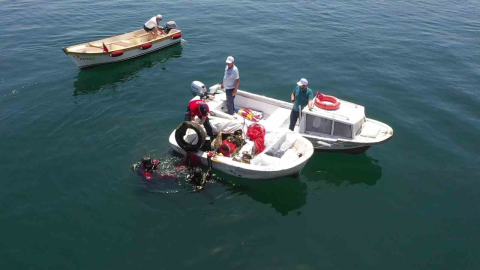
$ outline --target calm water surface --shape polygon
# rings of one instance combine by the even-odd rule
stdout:
[[[479,269],[480,185],[479,160],[480,104],[480,4],[476,1],[216,1],[55,1],[18,0],[0,2],[0,251],[1,269],[389,269]],[[299,177],[265,181],[244,180],[219,173],[224,182],[209,185],[205,192],[194,193],[180,187],[178,193],[162,194],[145,191],[129,166],[145,155],[173,158],[167,138],[181,120],[190,94],[190,83],[197,79],[209,86],[221,81],[227,55],[234,55],[242,77],[240,88],[287,101],[296,81],[306,76],[313,91],[321,91],[365,106],[367,116],[389,124],[396,131],[393,140],[359,155],[315,154]],[[159,12],[166,21],[175,19],[187,43],[128,62],[82,71],[61,51],[61,47],[140,29],[145,21]]]

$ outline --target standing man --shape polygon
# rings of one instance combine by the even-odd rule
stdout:
[[[290,124],[289,129],[293,131],[300,114],[299,106],[304,107],[308,104],[309,109],[312,110],[313,108],[313,91],[308,87],[308,83],[307,79],[303,78],[296,84],[298,85],[293,91],[291,95],[291,102],[294,102],[293,108],[291,112],[290,119]]]
[[[226,93],[228,114],[233,115],[235,111],[234,108],[234,100],[239,86],[240,80],[238,68],[234,64],[234,60],[233,56],[228,56],[226,61],[227,65],[225,71],[222,86],[221,84],[222,89],[224,88]]]
[[[209,108],[207,104],[202,100],[201,99],[199,100],[194,100],[190,101],[185,114],[185,118],[184,121],[194,121],[195,117],[196,116],[200,118],[201,120],[199,124],[204,126],[205,129],[208,136],[210,136],[213,140],[214,136],[213,131],[208,118]]]
[[[159,24],[162,20],[162,15],[158,14],[157,16],[153,17],[144,24],[144,30],[151,35],[152,39],[154,39],[159,35],[163,33],[162,28]]]

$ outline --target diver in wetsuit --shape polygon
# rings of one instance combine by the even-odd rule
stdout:
[[[177,180],[177,177],[171,174],[161,174],[157,171],[160,165],[160,161],[157,159],[153,159],[150,157],[143,157],[140,163],[134,164],[132,168],[134,172],[138,175],[142,177],[143,180],[150,181],[157,179],[170,180]]]
[[[192,167],[190,168],[191,170],[189,174],[191,179],[190,180],[197,190],[201,190],[205,184],[206,181],[210,180],[213,174],[212,171],[212,161],[211,159],[214,153],[210,153],[207,157],[207,172],[203,173],[200,167]],[[187,154],[187,162],[185,163],[189,164],[189,157]]]

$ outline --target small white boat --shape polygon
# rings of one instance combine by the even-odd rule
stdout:
[[[275,131],[267,132],[266,138],[269,136],[272,143],[266,147],[264,151],[253,158],[249,164],[236,161],[231,157],[219,156],[213,156],[212,161],[212,168],[228,174],[242,178],[255,179],[271,179],[288,176],[298,175],[314,152],[313,147],[310,141],[288,130],[277,130]],[[169,141],[173,150],[185,156],[186,152],[178,144],[175,138],[175,129],[169,137]],[[207,157],[209,152],[199,150],[193,154],[199,157],[204,165],[207,165]],[[215,119],[215,117],[210,117],[211,122],[221,122],[223,119]]]
[[[143,29],[124,34],[90,42],[69,46],[62,49],[74,62],[80,69],[85,69],[100,65],[118,62],[127,60],[153,52],[181,42],[182,31],[177,29],[175,22],[168,22],[166,27],[169,34],[162,34],[153,39],[152,36]]]
[[[354,153],[352,154],[362,153],[374,145],[382,144],[392,138],[393,134],[393,129],[386,124],[372,119],[366,118],[364,107],[353,103],[337,99],[340,104],[336,110],[327,110],[315,106],[311,112],[308,107],[303,109],[294,131],[311,141],[316,151]],[[290,113],[293,107],[292,103],[282,101],[244,91],[238,90],[235,100],[235,106],[239,108],[246,108],[262,112],[263,116],[258,123],[262,124],[266,129],[289,128]],[[242,123],[244,122],[248,125],[255,122],[250,121],[239,115],[233,116],[226,114],[226,97],[224,92],[219,90],[218,85],[210,87],[210,91],[220,91],[213,100],[207,100],[210,110],[211,115],[228,119],[234,119]],[[204,85],[198,81],[192,84],[192,91],[197,93],[202,88],[194,85]]]

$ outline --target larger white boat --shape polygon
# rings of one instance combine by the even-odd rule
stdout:
[[[86,69],[101,65],[123,61],[135,58],[167,47],[181,42],[182,31],[177,29],[174,21],[167,23],[165,33],[154,38],[143,29],[124,34],[103,39],[84,43],[61,48],[74,62],[80,69]]]
[[[354,153],[352,154],[362,153],[374,145],[382,144],[392,138],[393,134],[393,130],[389,125],[366,117],[364,107],[344,100],[337,99],[338,105],[335,110],[329,110],[314,106],[312,111],[307,107],[302,109],[299,120],[296,125],[294,131],[311,141],[316,151]],[[260,95],[238,90],[235,100],[235,106],[239,108],[245,108],[255,110],[263,113],[263,117],[258,122],[263,125],[266,129],[287,128],[289,127],[290,114],[293,107],[292,103],[286,102]],[[240,122],[244,122],[248,125],[255,122],[246,119],[238,114],[233,116],[226,114],[226,95],[218,87],[212,86],[211,91],[220,91],[220,93],[215,95],[213,100],[207,100],[210,110],[211,115],[228,119],[234,119]],[[203,84],[195,81],[192,85],[192,91],[198,92]]]

